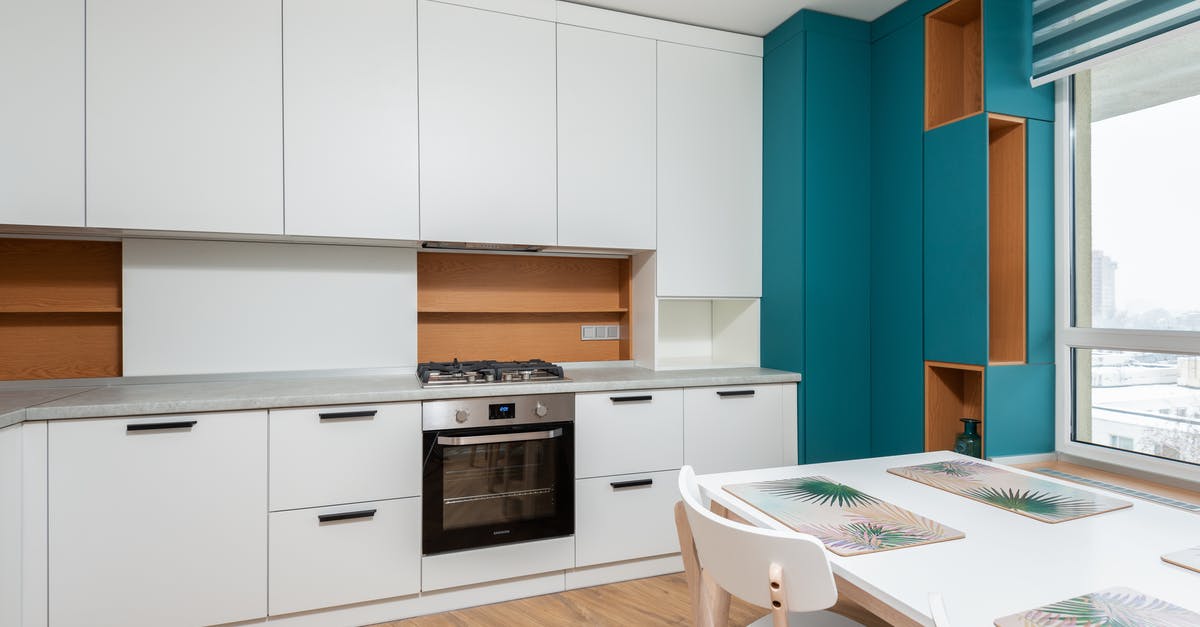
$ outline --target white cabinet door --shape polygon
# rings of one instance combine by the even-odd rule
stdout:
[[[270,615],[276,615],[413,594],[420,591],[421,506],[419,497],[304,510],[270,513]]]
[[[283,0],[285,212],[285,233],[299,235],[402,239],[418,239],[416,0]]]
[[[565,25],[558,25],[558,245],[565,246],[653,249],[656,243],[656,96],[655,41],[647,39]]]
[[[6,0],[0,3],[0,99],[0,224],[84,226],[84,0]]]
[[[556,241],[555,23],[422,0],[419,5],[421,239],[431,240],[553,245]]]
[[[576,481],[576,566],[581,567],[679,552],[678,536],[674,522],[673,505],[679,498],[677,469],[661,472],[595,478]]]
[[[784,428],[783,398],[781,384],[767,385],[685,389],[684,395],[684,463],[693,466],[698,474],[776,467],[785,464],[785,433],[795,433]]]
[[[637,390],[577,394],[575,418],[576,478],[583,478],[680,468],[683,456],[683,392],[679,389],[663,390]]]
[[[282,66],[280,0],[89,0],[87,7],[87,227],[102,227],[281,234],[282,230]]]
[[[267,614],[267,412],[242,412],[53,422],[49,426],[49,626],[125,627],[198,626],[248,620]]]
[[[762,58],[661,42],[658,46],[658,290],[659,296],[696,297],[761,297],[762,185]]]
[[[270,411],[270,509],[274,511],[407,497],[420,495],[422,476],[422,439],[420,402],[364,406],[343,406]]]

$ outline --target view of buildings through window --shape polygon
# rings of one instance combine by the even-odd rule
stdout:
[[[1200,231],[1200,161],[1195,157],[1194,144],[1200,137],[1200,33],[1193,33],[1115,60],[1079,76],[1075,82],[1075,326],[1097,330],[1162,330],[1200,333],[1200,265],[1195,258]],[[1074,440],[1200,464],[1200,355],[1076,348]]]

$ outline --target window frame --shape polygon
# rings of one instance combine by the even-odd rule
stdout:
[[[1054,161],[1055,209],[1055,298],[1056,415],[1056,453],[1139,472],[1171,477],[1200,485],[1200,467],[1190,463],[1073,441],[1071,437],[1074,419],[1075,369],[1072,348],[1124,350],[1200,355],[1200,332],[1085,328],[1075,327],[1071,317],[1075,293],[1073,268],[1075,248],[1074,218],[1075,148],[1073,97],[1073,78],[1055,80],[1055,157]]]

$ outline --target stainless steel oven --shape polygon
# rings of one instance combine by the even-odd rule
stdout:
[[[424,452],[422,516],[423,554],[429,554],[569,535],[574,532],[573,394],[546,394],[462,399],[424,402],[422,407]]]

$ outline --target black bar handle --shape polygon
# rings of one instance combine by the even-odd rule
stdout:
[[[357,411],[319,413],[319,420],[328,420],[345,419],[358,418],[373,417],[377,414],[377,410],[361,410]]]
[[[364,510],[348,512],[327,514],[322,514],[318,515],[318,521],[321,523],[358,519],[372,518],[376,513],[377,509]]]
[[[193,419],[192,421],[180,421],[152,423],[145,423],[127,424],[127,432],[176,429],[189,429],[198,423]]]
[[[649,401],[653,399],[653,395],[642,395],[638,396],[610,397],[610,401],[614,403],[636,402]]]
[[[717,395],[721,397],[730,397],[751,396],[755,396],[755,390],[737,390],[733,391],[718,391]]]
[[[633,480],[628,481],[614,482],[609,483],[614,490],[636,487],[652,485],[654,480],[650,477],[645,479]]]

